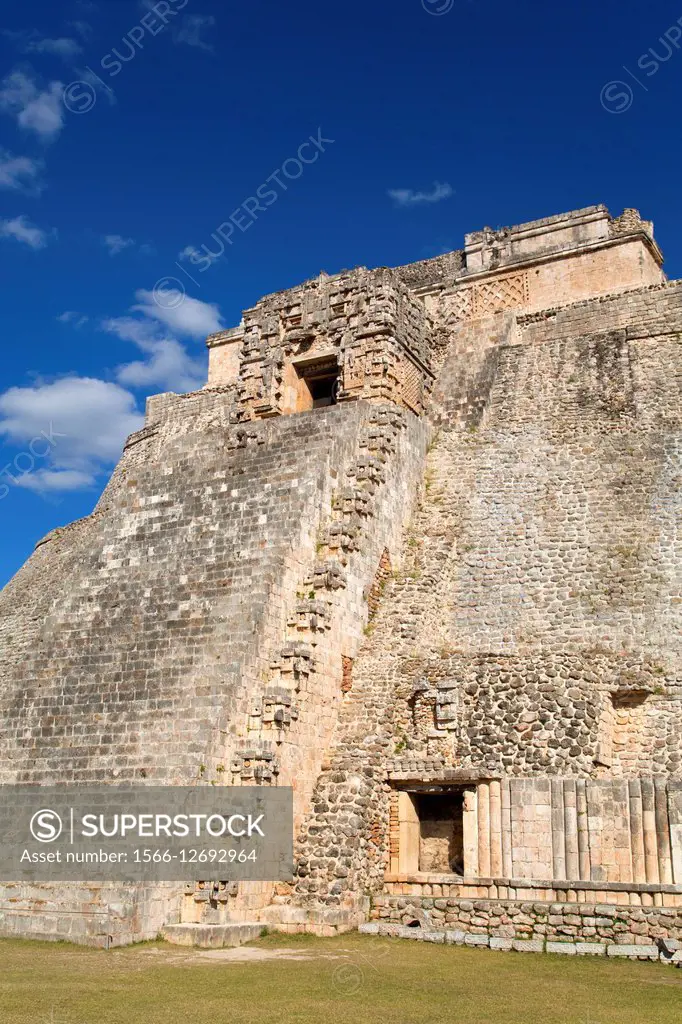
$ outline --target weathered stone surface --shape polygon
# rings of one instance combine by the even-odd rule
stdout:
[[[657,960],[659,956],[659,952],[657,947],[653,945],[608,945],[606,954],[610,957],[624,957]]]
[[[554,942],[548,940],[545,945],[545,952],[566,955],[576,955],[577,951],[576,944],[571,942]]]
[[[205,948],[212,948],[235,947],[257,939],[262,931],[262,925],[258,923],[246,923],[242,922],[210,925],[192,924],[178,924],[165,926],[162,933],[164,938],[172,944]]]
[[[0,646],[2,650],[0,782],[121,782],[295,785],[296,877],[293,884],[194,883],[181,892],[170,889],[0,886],[0,933],[70,938],[105,945],[154,936],[163,924],[217,927],[239,921],[331,934],[371,919],[382,934],[504,948],[586,954],[682,940],[681,517],[680,383],[682,379],[682,284],[665,282],[651,225],[630,209],[617,219],[601,205],[511,228],[470,233],[462,251],[392,270],[358,268],[266,297],[245,313],[242,326],[211,337],[209,383],[202,392],[151,398],[145,428],[132,437],[93,515],[49,535],[0,597]],[[438,817],[431,799],[451,801]],[[320,399],[314,381],[329,385]]]
[[[543,940],[514,940],[512,944],[512,949],[517,952],[542,952],[544,948],[544,944]]]

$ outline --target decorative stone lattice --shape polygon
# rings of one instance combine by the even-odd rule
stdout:
[[[494,280],[481,282],[474,287],[474,317],[480,317],[498,313],[506,310],[523,308],[528,303],[528,277],[525,272],[517,274],[509,274]]]

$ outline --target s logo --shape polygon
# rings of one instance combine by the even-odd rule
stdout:
[[[30,822],[30,830],[34,838],[38,841],[44,843],[51,842],[57,839],[62,832],[63,824],[58,813],[49,809],[42,809],[34,814]]]

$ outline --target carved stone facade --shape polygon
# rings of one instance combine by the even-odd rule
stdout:
[[[422,303],[415,299],[397,274],[387,269],[372,272],[360,269],[333,277],[323,274],[298,289],[276,294],[260,301],[253,309],[244,312],[243,327],[214,335],[208,340],[211,356],[209,385],[237,383],[236,421],[312,410],[316,398],[309,382],[336,377],[335,401],[342,402],[362,399],[394,402],[419,415],[424,412],[425,400],[433,382],[432,355],[428,341],[430,326]]]
[[[464,250],[404,267],[325,275],[263,299],[233,329],[209,337],[210,378],[201,393],[155,396],[92,516],[46,537],[0,599],[4,673],[0,691],[1,781],[133,781],[294,787],[296,876],[293,884],[198,880],[181,889],[99,888],[0,886],[0,933],[99,941],[105,915],[109,942],[123,943],[184,924],[219,938],[231,923],[327,933],[364,923],[390,934],[416,924],[433,939],[506,948],[549,948],[560,942],[643,956],[682,939],[681,453],[682,285],[665,281],[651,225],[630,209],[617,219],[599,206],[519,226],[467,235]]]

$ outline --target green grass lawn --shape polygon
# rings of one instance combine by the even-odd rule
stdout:
[[[154,943],[107,952],[66,945],[0,940],[0,1024],[277,1024],[281,1022],[362,1024],[379,1021],[394,1024],[453,1022],[457,1024],[680,1024],[682,1020],[682,971],[656,964],[486,951],[353,935],[330,938],[272,935],[237,951],[198,951]]]

